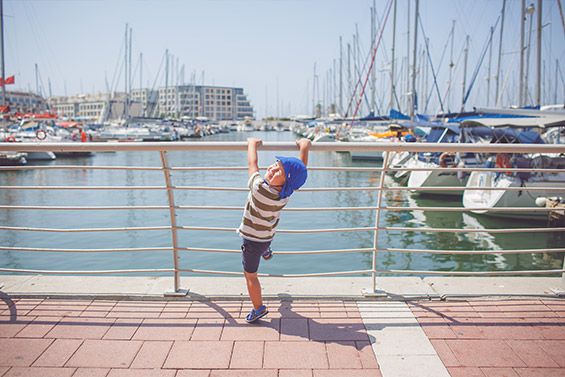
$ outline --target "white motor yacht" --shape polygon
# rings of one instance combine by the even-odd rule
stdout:
[[[534,218],[543,219],[548,217],[546,212],[522,210],[516,211],[492,211],[496,208],[536,208],[536,199],[540,197],[565,197],[565,156],[547,155],[538,154],[533,156],[520,156],[511,158],[512,167],[526,167],[544,169],[555,169],[556,173],[540,172],[527,173],[523,172],[514,173],[500,172],[472,172],[465,188],[474,188],[465,190],[463,197],[463,206],[467,208],[482,208],[479,210],[473,210],[474,213],[491,215],[491,216],[520,218],[525,219]],[[529,190],[529,188],[544,188],[563,189],[558,191],[552,190]],[[521,188],[518,190],[505,190],[508,188]],[[488,188],[490,190],[479,190],[475,188]]]

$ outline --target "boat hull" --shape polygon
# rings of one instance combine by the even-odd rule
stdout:
[[[413,192],[422,195],[437,195],[446,196],[461,197],[466,183],[466,179],[461,180],[458,176],[457,172],[445,171],[411,171],[409,176],[407,185],[410,187],[419,188],[419,190],[410,190]],[[424,162],[419,160],[413,159],[409,167],[414,168],[438,168],[439,165],[429,162]],[[426,190],[425,187],[461,187],[462,189],[458,191]]]
[[[467,188],[473,187],[500,188],[500,190],[465,190],[463,197],[463,205],[467,208],[488,208],[483,210],[475,210],[471,212],[492,216],[512,218],[529,219],[535,218],[541,220],[548,218],[546,212],[524,210],[522,211],[503,212],[489,211],[489,208],[509,208],[513,207],[524,208],[538,208],[535,202],[538,197],[565,197],[565,173],[549,174],[531,177],[526,181],[522,181],[519,177],[502,173],[488,172],[472,172],[467,184]],[[538,188],[543,187],[562,188],[562,191],[528,191],[527,188]],[[505,189],[510,187],[521,187],[525,190],[518,190],[506,191]]]

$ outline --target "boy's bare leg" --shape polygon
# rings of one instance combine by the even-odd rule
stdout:
[[[249,295],[253,305],[254,309],[258,309],[259,307],[263,305],[261,287],[259,280],[256,273],[249,273],[244,271],[244,273],[246,280]]]

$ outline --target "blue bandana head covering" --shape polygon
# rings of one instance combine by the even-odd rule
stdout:
[[[300,188],[306,181],[307,177],[307,169],[303,162],[299,159],[294,157],[284,157],[276,156],[276,159],[282,163],[285,173],[285,183],[282,188],[279,195],[281,199],[288,197],[296,190]]]

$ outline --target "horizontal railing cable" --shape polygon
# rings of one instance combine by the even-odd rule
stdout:
[[[159,251],[171,251],[173,247],[158,247],[136,248],[121,248],[99,249],[74,249],[52,248],[25,247],[9,246],[0,246],[0,251],[8,251],[31,252],[58,252],[81,253],[101,253],[124,252],[136,252]]]
[[[280,274],[258,273],[257,275],[261,277],[283,277],[290,278],[311,277],[334,276],[339,276],[356,275],[367,274],[372,272],[372,270],[357,270],[353,271],[348,271],[328,272],[318,273],[296,274]],[[244,274],[242,272],[220,271],[209,270],[193,269],[179,269],[179,271],[184,272],[189,272],[201,274],[224,275],[230,275],[241,276]]]
[[[376,229],[373,227],[357,227],[353,228],[335,228],[313,229],[297,229],[293,230],[287,229],[283,229],[277,230],[277,233],[285,234],[314,233],[323,233],[346,232],[371,231]],[[235,232],[238,228],[218,227],[192,226],[178,226],[177,229],[185,230],[198,231],[216,231]]]
[[[70,228],[66,229],[62,228],[52,228],[30,227],[1,226],[0,226],[0,230],[19,231],[42,232],[69,233],[94,232],[111,232],[134,231],[139,231],[162,230],[170,230],[171,226],[138,227],[125,227],[103,228]]]
[[[460,229],[452,228],[407,227],[382,227],[378,228],[366,227],[360,228],[341,228],[337,230],[347,229],[351,231],[371,231],[375,230],[396,231],[421,232],[430,233],[483,233],[498,234],[521,233],[540,233],[565,232],[565,227],[541,228],[505,228],[495,229],[491,228],[487,229],[469,228]],[[69,233],[92,232],[107,232],[140,231],[165,230],[171,230],[171,226],[135,227],[92,228],[52,228],[30,227],[0,226],[0,230],[18,231],[41,232]],[[304,233],[326,231],[329,229],[315,229],[313,230],[304,230]],[[186,230],[215,230],[213,229],[189,229],[183,228]],[[232,228],[224,228],[231,230]],[[178,229],[184,229],[179,227]]]
[[[536,154],[565,153],[565,148],[560,144],[491,144],[469,143],[407,143],[401,142],[379,143],[355,142],[320,142],[312,144],[310,151],[314,152],[327,151],[341,152],[362,151],[406,152],[460,152],[489,153],[527,153]],[[17,143],[4,142],[0,144],[0,150],[14,152],[50,151],[57,152],[89,152],[118,151],[122,152],[141,151],[166,151],[170,152],[181,151],[213,151],[218,152],[237,151],[246,152],[249,144],[245,141],[237,142],[216,142],[140,142],[118,143],[37,143],[33,142]],[[259,151],[298,151],[299,149],[295,142],[285,142],[269,141],[264,143],[259,147]]]
[[[383,210],[396,211],[461,212],[481,211],[500,212],[524,211],[545,212],[550,212],[555,210],[554,208],[534,207],[513,207],[509,208],[493,207],[474,207],[470,208],[458,207],[382,207]],[[168,210],[169,206],[42,206],[20,205],[0,205],[0,209],[15,210],[94,210]],[[378,207],[368,206],[361,207],[312,207],[286,208],[282,211],[294,212],[317,211],[347,211],[376,210]],[[241,211],[244,207],[234,206],[193,206],[179,205],[174,208],[189,210],[234,210]]]
[[[80,210],[78,211],[87,210],[91,210],[95,211],[100,210],[167,210],[170,208],[167,206],[42,206],[20,205],[0,205],[0,209],[15,210],[74,210]]]
[[[106,270],[93,270],[89,271],[79,270],[48,270],[26,269],[0,268],[0,272],[7,272],[35,274],[56,274],[81,275],[85,274],[87,275],[110,274],[133,273],[169,273],[174,271],[174,269],[128,269]]]
[[[565,269],[556,269],[552,270],[524,270],[518,271],[514,270],[510,271],[442,271],[420,270],[378,270],[378,274],[389,274],[402,275],[406,274],[419,275],[442,275],[465,276],[505,276],[528,275],[552,275],[564,273]]]
[[[469,187],[459,186],[432,186],[410,187],[391,186],[382,188],[376,187],[329,187],[305,188],[295,191],[302,192],[362,191],[464,191],[533,191],[556,192],[561,192],[565,189],[557,187],[533,187],[529,186],[511,187],[487,187],[473,186]],[[0,186],[0,190],[166,190],[166,186],[65,186],[17,186]],[[177,190],[208,191],[225,191],[248,192],[249,188],[235,187],[190,186],[172,186],[172,189]]]
[[[382,190],[389,191],[460,191],[530,191],[559,192],[563,192],[565,188],[561,187],[542,187],[538,186],[502,187],[491,187],[471,186],[467,187],[463,186],[431,186],[409,187],[404,186],[402,187],[387,187]]]
[[[419,227],[383,227],[382,230],[391,231],[425,232],[428,233],[489,233],[493,234],[510,233],[533,233],[556,232],[565,232],[565,227],[556,227],[550,228],[546,227],[542,228],[499,228],[501,229],[487,228],[482,229],[476,228],[465,228],[461,229],[451,228],[441,228]]]
[[[494,167],[490,168],[484,167],[392,167],[387,168],[387,171],[427,171],[432,172],[436,171],[449,172],[488,172],[535,173],[539,172],[548,173],[559,173],[562,169],[540,168],[524,168]],[[122,166],[68,165],[35,165],[33,166],[0,166],[0,171],[27,170],[122,170],[155,171],[161,171],[162,167],[130,166]],[[211,166],[203,166],[199,167],[170,167],[169,170],[174,171],[247,171],[248,167],[233,167],[227,166],[223,167]],[[381,167],[309,167],[308,171],[336,171],[381,172],[385,169]],[[266,167],[260,167],[260,170],[266,170]]]
[[[52,186],[47,185],[43,186],[0,186],[0,190],[64,190],[166,190],[166,186],[100,186]]]
[[[357,253],[370,252],[374,250],[371,248],[359,248],[355,249],[346,249],[324,250],[315,250],[293,251],[275,251],[272,253],[279,255],[291,255],[314,254],[328,254],[351,253]],[[204,248],[184,247],[180,247],[179,250],[195,252],[227,253],[241,253],[241,249],[218,249]]]
[[[474,254],[528,254],[551,253],[558,253],[565,252],[565,248],[536,249],[521,249],[507,250],[509,249],[501,250],[444,250],[422,249],[412,249],[390,248],[385,248],[381,251],[393,252],[406,253],[418,253],[441,254],[461,255]]]
[[[376,210],[378,207],[370,206],[362,206],[358,207],[299,207],[289,208],[285,207],[282,211],[288,212],[323,211],[355,211],[372,210]],[[236,206],[206,206],[184,205],[179,205],[175,207],[178,209],[193,210],[232,210],[243,211],[244,207]]]
[[[555,210],[554,208],[534,207],[465,207],[413,207],[409,206],[405,207],[388,207],[383,207],[383,209],[391,211],[418,211],[441,212],[467,212],[478,211],[501,212],[550,212]]]
[[[163,169],[160,167],[128,166],[123,166],[81,165],[35,165],[29,166],[1,166],[0,171],[10,170],[128,170],[151,171],[160,171]]]

